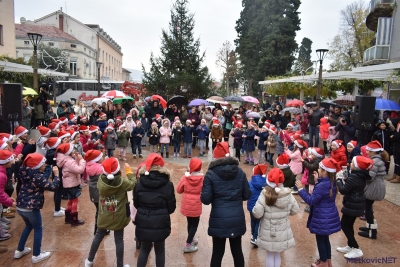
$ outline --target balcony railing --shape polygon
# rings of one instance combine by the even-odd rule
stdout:
[[[371,0],[370,5],[370,14],[376,7],[381,6],[394,6],[396,4],[396,0]]]
[[[388,45],[381,45],[377,46],[374,46],[366,50],[364,53],[363,61],[365,65],[372,64],[376,64],[383,61],[387,61],[389,60],[389,56],[390,46]]]

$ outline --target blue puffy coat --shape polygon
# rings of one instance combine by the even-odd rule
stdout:
[[[246,136],[246,138],[243,138],[243,142],[242,147],[243,150],[249,152],[253,152],[255,149],[254,136],[255,138],[255,130],[253,129],[248,129],[242,134]]]
[[[195,129],[193,128],[195,127],[185,126],[182,128],[183,136],[183,142],[186,143],[192,143],[193,141],[193,133]]]
[[[198,139],[206,139],[209,132],[209,128],[206,125],[202,126],[204,125],[199,125],[196,130],[196,131],[198,134]],[[202,129],[203,127],[204,131]]]
[[[262,132],[256,131],[256,136],[259,136],[258,147],[259,150],[266,150],[267,148],[267,146],[263,143],[268,140],[267,139],[269,135],[269,133],[267,132]]]
[[[107,121],[105,120],[99,120],[98,122],[97,120],[97,125],[102,133],[104,133],[105,130],[108,125]]]
[[[264,177],[261,175],[253,175],[250,181],[249,182],[250,189],[252,192],[252,194],[250,198],[247,203],[247,208],[249,212],[252,212],[253,208],[255,205],[260,194],[263,189],[263,185],[267,184],[266,183],[266,177]]]
[[[208,235],[219,238],[233,238],[239,236],[244,235],[246,231],[246,224],[243,206],[243,202],[249,199],[252,193],[247,180],[246,175],[239,166],[239,162],[236,158],[230,157],[224,157],[210,162],[208,172],[205,174],[201,196],[201,202],[206,205],[212,204],[209,222]]]
[[[143,136],[144,136],[145,132],[144,128],[142,127],[138,128],[140,127],[136,127],[132,130],[131,134],[131,138],[132,137],[134,142],[138,142],[141,141]],[[139,133],[142,137],[138,137]]]
[[[306,190],[299,190],[299,194],[304,201],[310,206],[310,213],[308,218],[307,225],[311,233],[321,235],[329,235],[337,232],[341,230],[341,226],[339,214],[335,202],[336,195],[337,193],[336,182],[333,182],[332,187],[332,195],[330,198],[329,194],[331,186],[330,178],[326,177],[324,178],[319,178],[311,195],[306,192]]]

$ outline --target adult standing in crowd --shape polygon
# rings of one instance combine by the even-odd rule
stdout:
[[[122,108],[122,104],[118,104],[115,109],[113,114],[114,118],[120,117],[122,121],[123,120],[126,118],[126,113],[125,109]]]
[[[42,84],[39,89],[39,93],[37,98],[40,98],[42,103],[43,109],[45,112],[48,110],[49,105],[47,101],[48,99],[49,101],[50,96],[47,91],[48,91],[48,86],[46,84]]]
[[[200,123],[200,119],[198,113],[197,115],[196,108],[194,107],[192,107],[191,112],[188,114],[187,119],[188,120],[190,120],[192,125],[193,125],[194,130],[195,128],[196,130]],[[193,133],[193,137],[192,148],[194,149],[196,145],[197,141],[197,135],[198,137],[197,131],[194,131]]]
[[[352,140],[355,140],[355,134],[356,130],[354,125],[350,118],[350,112],[346,111],[347,112],[343,112],[339,119],[338,123],[335,127],[335,131],[340,133],[339,134],[339,139],[345,142],[343,143],[346,144]]]
[[[42,98],[37,98],[35,101],[33,113],[34,115],[34,122],[33,126],[36,127],[42,124],[44,120],[45,114],[45,112],[47,112],[47,110],[45,111],[43,108],[44,106],[42,102],[43,101]]]
[[[224,130],[224,141],[227,142],[229,141],[229,134],[231,130],[233,127],[233,123],[232,118],[235,113],[234,109],[232,107],[230,103],[229,105],[228,103],[227,108],[224,112],[223,115],[225,119],[225,127],[223,128]]]
[[[319,107],[320,106],[314,105],[312,110],[310,110],[309,119],[309,147],[318,147],[319,145],[319,135],[320,119],[324,117],[324,113],[319,109]],[[315,137],[315,141],[314,143],[314,139]]]
[[[179,113],[179,117],[181,121],[182,125],[186,125],[186,122],[188,114],[187,107],[184,105],[183,105],[180,110]]]
[[[152,102],[152,104],[146,113],[148,119],[151,120],[156,117],[156,114],[164,115],[164,111],[162,107],[160,105],[157,99]]]
[[[67,101],[61,100],[58,106],[57,110],[57,114],[60,119],[60,117],[64,117],[68,118],[70,113],[74,112],[73,111],[69,104],[69,103],[65,102]]]
[[[178,109],[175,104],[170,104],[166,110],[165,111],[165,116],[171,121],[169,122],[173,122],[175,117],[178,116],[179,116]]]
[[[32,109],[29,105],[29,103],[27,99],[23,99],[22,102],[22,117],[20,123],[20,125],[26,128],[26,129],[30,129],[32,114]]]
[[[225,247],[226,239],[229,238],[230,245],[235,267],[243,267],[245,266],[241,243],[242,236],[246,231],[246,225],[245,216],[243,208],[243,202],[249,199],[252,194],[245,174],[239,166],[239,161],[235,158],[231,157],[229,153],[229,147],[227,142],[219,142],[214,150],[213,155],[215,160],[210,163],[208,171],[205,175],[201,198],[202,203],[206,205],[212,204],[209,222],[208,234],[212,237],[213,244],[212,249],[211,267],[221,266],[222,259],[225,251]]]
[[[334,109],[333,113],[329,116],[328,120],[330,124],[330,125],[334,126],[332,125],[337,125],[339,123],[339,119],[341,115],[341,110],[339,106],[335,106]]]

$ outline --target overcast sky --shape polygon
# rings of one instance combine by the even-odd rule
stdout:
[[[29,20],[33,20],[39,18],[62,8],[64,12],[86,24],[99,24],[115,41],[121,45],[123,54],[123,67],[141,70],[142,62],[147,70],[151,51],[158,56],[160,43],[161,29],[167,29],[170,18],[170,10],[174,0],[116,0],[112,1],[100,0],[95,1],[91,0],[37,0],[33,1],[21,0],[15,0],[15,19],[18,24],[21,16]],[[240,15],[242,0],[190,0],[189,10],[195,14],[195,36],[200,38],[202,51],[206,51],[206,59],[204,63],[208,66],[214,78],[220,80],[222,71],[215,65],[216,54],[226,40],[229,40],[232,44],[237,35],[235,28],[236,21]],[[301,29],[297,34],[297,42],[300,43],[303,37],[309,37],[313,42],[313,50],[320,48],[327,48],[327,44],[338,31],[339,23],[339,11],[349,4],[349,0],[303,0],[300,7]],[[311,59],[316,60],[315,52]]]

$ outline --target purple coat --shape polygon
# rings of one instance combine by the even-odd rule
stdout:
[[[231,136],[233,136],[234,140],[234,148],[242,148],[243,139],[242,138],[243,132],[240,130],[234,130],[232,134],[231,132]]]
[[[329,178],[325,177],[326,178],[319,178],[311,195],[305,190],[300,190],[299,194],[304,201],[310,206],[310,213],[308,218],[307,225],[311,233],[321,235],[329,235],[337,232],[341,230],[341,226],[339,214],[335,203],[336,193],[337,195],[336,180],[332,185],[332,197],[329,196],[331,185]]]

